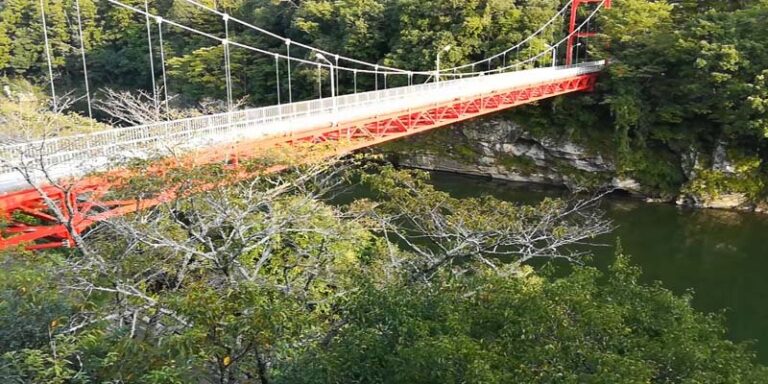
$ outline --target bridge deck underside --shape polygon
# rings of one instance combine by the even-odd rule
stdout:
[[[333,147],[332,154],[344,154],[359,149],[525,104],[568,93],[591,90],[595,84],[597,73],[589,73],[501,91],[496,91],[464,100],[458,99],[451,101],[343,123],[333,126],[327,126],[203,149],[191,155],[199,163],[219,163],[227,167],[236,167],[240,160],[253,158],[265,148],[281,145],[327,144]],[[23,245],[32,250],[73,245],[71,233],[82,233],[97,222],[151,207],[176,198],[179,191],[171,187],[151,199],[120,201],[107,201],[108,192],[117,186],[108,181],[109,177],[85,177],[63,187],[46,186],[13,192],[0,196],[0,250]],[[55,205],[59,210],[50,209]],[[58,216],[52,212],[59,211]]]

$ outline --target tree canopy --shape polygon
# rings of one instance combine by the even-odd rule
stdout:
[[[533,259],[565,259],[577,264],[584,260],[584,247],[610,230],[610,224],[589,202],[546,200],[535,206],[523,206],[492,199],[455,199],[433,187],[424,173],[354,162],[355,168],[335,163],[296,168],[282,174],[223,184],[203,194],[194,194],[129,217],[111,220],[86,235],[77,251],[34,254],[18,251],[5,252],[0,260],[6,273],[0,275],[0,377],[9,382],[84,383],[92,382],[159,383],[441,382],[761,382],[768,376],[747,346],[725,341],[721,318],[693,311],[689,297],[680,298],[660,287],[638,284],[638,272],[622,256],[606,276],[588,267],[560,277],[534,271],[528,264]],[[211,182],[210,168],[188,170],[156,180],[142,175],[126,193],[152,196],[154,184],[196,179]]]

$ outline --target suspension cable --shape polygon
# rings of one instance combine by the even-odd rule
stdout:
[[[566,11],[573,0],[569,0],[563,8],[552,18],[540,28],[521,42],[510,48],[502,52],[488,58],[472,63],[456,67],[458,69],[462,69],[479,63],[488,62],[493,59],[497,58],[513,50],[518,50],[524,44],[530,41],[557,20]],[[366,62],[343,56],[339,56],[340,60],[375,68],[375,71],[364,69],[358,71],[362,73],[375,73],[377,78],[379,73],[385,73],[378,70],[380,68],[386,71],[390,74],[404,74],[410,72],[417,74],[430,75],[435,71],[410,71]],[[286,42],[288,39],[238,19],[230,16],[232,20],[248,28],[269,36]],[[218,37],[172,21],[166,21],[170,24],[184,30],[198,34],[202,36],[221,41]],[[256,52],[272,56],[276,53],[235,42],[229,42],[229,45],[233,45]],[[137,13],[145,14],[148,13],[126,4],[118,0],[106,0],[111,3],[133,11]],[[211,8],[193,0],[183,0],[198,7],[223,16],[227,14]],[[301,43],[293,42],[294,44],[312,51],[335,56],[336,55]],[[316,63],[308,60],[293,58],[288,58],[289,61],[294,61],[307,64],[314,64]],[[352,71],[356,68],[344,67],[340,66],[337,70]],[[440,72],[451,71],[455,68],[444,68]],[[331,67],[331,64],[319,64],[324,67]]]
[[[289,103],[293,103],[292,92],[292,78],[291,80],[292,75],[291,70],[292,72],[291,66],[292,68],[290,57],[290,52],[291,40],[289,39],[285,42],[287,49],[288,63],[288,87]]]
[[[164,101],[167,115],[170,115],[169,103],[166,68],[165,57],[163,34],[163,20],[161,17],[157,17],[158,31],[161,62],[162,75],[163,81]]]
[[[276,55],[274,56],[275,60],[276,82],[277,99],[278,105],[282,105],[281,98],[280,76],[279,63],[279,57],[280,56]]]
[[[75,4],[76,8],[79,38],[81,46],[81,53],[83,66],[86,96],[88,112],[89,119],[93,119],[90,91],[86,58],[84,38],[82,26],[82,21],[79,0],[75,0]],[[93,121],[90,122],[93,124]]]
[[[54,82],[51,50],[48,38],[46,21],[44,0],[40,0],[41,17],[42,21],[44,39],[45,49],[47,61],[49,76],[52,97],[53,109],[58,112],[58,108],[55,89]]]
[[[159,96],[158,94],[155,76],[154,59],[151,37],[151,30],[149,12],[148,0],[144,0],[144,5],[146,13],[145,15],[146,23],[148,45],[150,68],[151,80],[155,106],[156,114],[158,117],[160,112]]]
[[[589,53],[588,49],[589,47],[589,38],[591,31],[590,24],[590,20],[587,20],[587,26],[586,28],[587,34],[584,39],[584,49],[585,55],[584,59],[587,60]]]
[[[182,30],[196,34],[218,42],[223,44],[224,39],[210,33],[204,32],[199,30],[171,20],[162,20],[167,24],[178,28]],[[228,41],[228,45],[237,47],[269,56],[274,56],[276,53],[234,41]],[[108,2],[138,14],[145,15],[146,12],[133,6],[127,4],[119,0],[105,0]],[[319,64],[317,62],[293,57],[289,58],[283,54],[277,53],[281,58],[289,59],[295,62],[311,65]],[[338,69],[350,72],[356,70],[361,73],[374,73],[374,70],[364,69],[357,69],[342,66]],[[407,73],[407,71],[398,70],[396,71],[389,70],[385,73],[394,74],[400,74]],[[332,67],[332,64],[320,63],[322,67],[328,68]],[[150,14],[151,17],[157,18],[157,15]],[[418,72],[424,74],[428,74],[432,72]],[[377,73],[384,73],[381,70]],[[294,42],[294,44],[299,44]]]
[[[222,43],[227,42],[226,47],[235,46],[266,55],[273,56],[277,55],[281,58],[285,58],[291,61],[318,66],[321,70],[324,66],[332,70],[333,65],[321,63],[304,59],[291,57],[261,49],[255,47],[221,38],[212,34],[205,32],[196,29],[171,20],[165,20],[166,23],[186,31],[218,41]],[[378,89],[378,74],[400,74],[409,73],[401,70],[380,72],[380,68],[388,69],[391,67],[382,67],[375,63],[374,70],[340,67],[339,70],[363,73],[371,73],[375,75],[375,81],[377,91]],[[501,73],[512,67],[518,67],[522,64],[529,63],[555,48],[553,47],[542,52],[538,55],[524,61],[487,71],[464,74],[465,76],[474,75],[479,75],[493,73]],[[145,15],[149,13],[127,4],[117,0],[107,0],[108,2],[137,13]],[[426,76],[432,76],[435,71],[414,71],[413,74],[422,74]],[[518,50],[523,43],[530,40],[533,37],[530,37],[508,50]],[[590,20],[603,5],[606,1],[603,0],[587,20]],[[496,55],[479,62],[488,62],[500,55]],[[455,69],[454,68],[447,68],[440,71],[443,72]],[[461,68],[473,65],[468,64],[456,68]],[[322,96],[322,83],[319,88]],[[554,45],[562,44],[562,39],[560,42]],[[159,17],[150,14],[151,17]],[[577,30],[581,29],[585,22]]]
[[[225,69],[226,81],[227,93],[228,111],[232,112],[233,108],[232,83],[231,74],[230,48],[229,45],[229,29],[228,24],[229,16],[225,13],[223,17],[225,29],[225,38],[222,42],[224,48],[225,60]]]
[[[542,32],[568,10],[573,0],[569,0],[561,10],[556,14],[540,28],[521,42],[510,48],[491,57],[474,63],[475,64],[480,63],[497,58],[528,42]],[[276,39],[287,41],[285,37],[279,35],[236,18],[232,17],[233,21],[253,30]],[[369,67],[379,66],[379,64],[367,62],[344,56],[338,55],[341,60]],[[295,42],[296,45],[316,53],[331,56],[336,56],[336,54],[319,49],[308,45]],[[183,0],[189,3],[204,10],[218,14],[223,14],[222,12],[193,0]],[[404,73],[410,72],[406,69],[403,69],[385,66],[380,66],[380,68],[388,71]],[[429,75],[431,71],[416,71],[420,74]],[[456,68],[462,69],[472,64],[465,64]],[[455,68],[448,68],[445,70],[451,70]]]
[[[566,43],[569,38],[579,33],[582,29],[586,25],[590,22],[605,4],[606,0],[602,0],[597,6],[593,12],[572,32],[559,41],[537,55],[515,65],[519,65],[528,63],[533,61],[549,53],[553,50]],[[492,72],[500,71],[497,69]]]
[[[288,40],[284,37],[231,16],[232,21],[263,34],[279,40],[285,41]],[[337,54],[329,52],[304,44],[298,42],[294,42],[295,45],[309,50],[315,53],[323,54],[324,56],[331,57],[337,56]],[[368,67],[373,67],[380,64],[371,63],[344,56],[338,55],[341,60],[356,64],[362,65]],[[184,0],[184,1],[209,12],[212,12],[223,16],[223,12],[222,12],[193,0]],[[381,68],[389,71],[405,73],[407,70],[398,68],[381,66]]]
[[[530,41],[541,33],[556,21],[561,18],[570,7],[573,1],[574,0],[569,0],[556,14],[537,30],[523,40],[511,47],[497,54],[472,63],[466,64],[452,68],[441,69],[440,72],[445,72],[453,70],[454,68],[461,69],[477,64],[481,64],[502,56],[514,50],[518,50],[521,46]]]
[[[335,71],[335,84],[336,92],[338,93],[340,89],[339,86],[339,77],[340,79],[339,72],[339,61],[340,57],[337,53],[337,55],[335,55],[335,66],[333,70]]]
[[[590,20],[594,18],[597,13],[602,9],[606,1],[607,0],[602,0],[583,22],[575,28],[575,30],[556,43],[552,45],[547,49],[528,59],[510,64],[503,68],[496,68],[490,71],[477,72],[466,74],[465,75],[479,76],[488,74],[501,73],[511,68],[516,68],[529,63],[535,63],[536,60],[547,54],[551,54],[552,50],[557,48],[565,43],[571,37],[579,33]],[[451,76],[451,74],[447,74],[443,76]]]

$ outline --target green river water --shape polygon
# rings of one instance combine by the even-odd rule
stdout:
[[[606,199],[601,205],[618,228],[603,242],[614,245],[616,237],[620,237],[625,253],[632,256],[633,262],[642,268],[644,281],[661,281],[664,286],[680,294],[692,289],[694,293],[693,306],[699,310],[709,312],[725,312],[730,339],[737,341],[752,340],[761,362],[768,364],[768,251],[768,215],[725,211],[685,209],[666,204],[651,204],[636,200],[615,197]],[[566,195],[565,191],[532,185],[497,181],[481,178],[442,173],[434,173],[433,182],[436,187],[456,197],[472,197],[491,195],[503,200],[518,202],[535,202],[547,196]],[[602,268],[610,264],[614,256],[614,246],[594,249],[595,258],[588,263]]]

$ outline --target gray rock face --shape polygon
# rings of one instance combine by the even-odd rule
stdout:
[[[692,180],[696,177],[698,172],[701,168],[700,159],[700,154],[695,147],[690,147],[687,152],[684,152],[681,156],[681,167],[684,173],[688,180]]]
[[[498,153],[503,153],[518,157],[526,157],[534,161],[539,166],[546,166],[549,155],[544,147],[538,142],[527,140],[519,140],[513,143],[505,143],[495,146],[494,151]],[[485,147],[489,143],[478,142]]]
[[[445,157],[432,154],[418,154],[400,160],[402,165],[415,168],[489,177],[497,179],[510,181],[557,185],[566,185],[566,179],[555,172],[536,172],[532,173],[519,171],[514,169],[509,169],[495,163],[495,159],[489,157],[481,158],[478,164],[468,164],[464,162]]]
[[[757,202],[751,201],[748,195],[739,191],[725,190],[713,195],[694,194],[682,192],[676,197],[668,191],[659,191],[658,186],[645,186],[638,180],[618,173],[616,165],[608,158],[572,141],[537,136],[515,123],[502,117],[477,120],[462,124],[452,132],[450,138],[426,146],[425,150],[399,154],[401,164],[417,168],[483,176],[504,180],[565,186],[571,189],[594,188],[611,188],[624,191],[649,202],[670,203],[700,208],[752,210],[759,212],[768,212],[768,201]],[[708,171],[716,171],[728,175],[738,176],[737,161],[732,158],[726,142],[719,142],[712,154],[705,154],[693,147],[679,154],[680,166],[689,184],[697,180]]]
[[[719,171],[728,174],[736,174],[736,168],[729,157],[727,151],[727,143],[720,141],[714,151],[713,155],[713,159],[712,170]]]
[[[451,132],[452,136],[435,144],[427,145],[424,151],[400,153],[400,164],[410,167],[482,176],[504,180],[565,186],[571,189],[594,188],[611,188],[624,191],[649,202],[670,203],[700,208],[751,210],[761,212],[768,212],[768,202],[760,203],[752,202],[746,194],[735,191],[727,191],[713,195],[683,193],[676,197],[648,186],[633,178],[618,174],[616,165],[604,156],[574,142],[567,140],[539,137],[530,133],[516,123],[502,117],[470,121]],[[735,176],[738,171],[735,160],[731,159],[727,143],[720,142],[709,158],[694,147],[680,154],[680,164],[684,174],[689,183],[702,176],[705,170],[712,170]]]
[[[749,200],[746,194],[740,193],[726,193],[715,196],[703,195],[704,196],[690,195],[691,194],[682,195],[677,199],[676,204],[679,205],[690,206],[698,208],[715,209],[731,209],[754,210],[758,212],[760,211],[756,207],[752,207],[748,204]]]
[[[723,180],[743,180],[752,177],[749,168],[754,167],[759,170],[761,160],[755,157],[756,163],[751,165],[748,156],[746,166],[743,158],[739,161],[739,153],[728,152],[728,143],[720,140],[711,154],[711,159],[695,148],[691,148],[681,155],[681,164],[689,183],[688,187],[684,186],[676,200],[676,204],[700,208],[723,209],[734,209],[759,212],[765,212],[768,207],[768,202],[754,198],[737,186],[727,186],[726,182],[714,183],[706,178],[711,177],[713,171]],[[703,187],[709,185],[709,188]]]
[[[498,179],[520,182],[531,182],[579,188],[585,175],[591,177],[605,179],[605,186],[611,187],[610,183],[616,166],[598,154],[591,154],[584,148],[576,143],[535,137],[518,125],[506,119],[496,118],[467,123],[461,126],[460,131],[478,157],[471,161],[443,155],[435,153],[415,153],[401,154],[401,164],[417,168],[486,176]],[[620,179],[620,183],[614,188],[628,188],[629,192],[638,193],[641,189],[638,183]]]
[[[631,178],[623,177],[614,177],[611,182],[612,186],[617,189],[625,191],[636,195],[643,196],[643,188],[641,184],[637,181]]]

